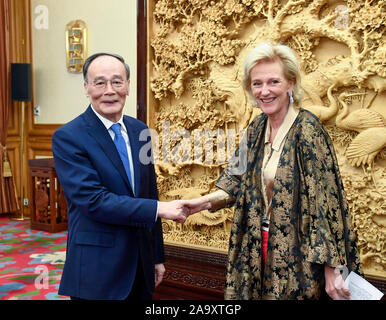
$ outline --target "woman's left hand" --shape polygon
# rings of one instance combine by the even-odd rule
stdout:
[[[335,270],[336,268],[331,267],[327,265],[325,265],[325,283],[326,281],[325,289],[327,293],[332,299],[337,300],[342,300],[342,298],[349,300],[350,298],[350,293],[347,287],[345,286],[343,278],[340,272],[336,272]]]

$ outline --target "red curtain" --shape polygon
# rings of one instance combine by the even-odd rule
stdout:
[[[11,47],[11,0],[0,0],[0,214],[15,212],[19,210],[19,205],[17,200],[16,187],[8,159],[6,147],[6,141],[8,129],[9,117],[10,109],[12,106],[10,94],[10,64],[12,52]]]

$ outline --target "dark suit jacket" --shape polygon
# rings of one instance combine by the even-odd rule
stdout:
[[[134,281],[138,258],[140,256],[145,277],[146,287],[150,294],[154,289],[154,263],[164,263],[164,254],[161,221],[156,216],[158,195],[154,167],[152,163],[142,164],[139,158],[140,149],[149,150],[150,136],[147,141],[139,141],[140,132],[148,127],[145,124],[131,117],[123,117],[130,141],[135,175],[135,196],[134,196],[123,165],[115,146],[106,128],[89,106],[85,112],[70,122],[59,128],[53,135],[52,144],[56,171],[65,194],[68,206],[68,238],[65,264],[58,294],[88,299],[125,299],[130,292]]]

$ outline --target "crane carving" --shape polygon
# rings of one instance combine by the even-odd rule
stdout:
[[[330,103],[329,107],[317,105],[312,105],[305,107],[304,108],[310,111],[315,115],[323,122],[328,120],[335,116],[338,111],[338,106],[336,101],[332,94],[332,91],[335,86],[335,82],[334,84],[330,85],[327,91],[327,96]]]
[[[367,129],[377,127],[381,127],[381,128],[386,126],[386,121],[382,115],[374,110],[368,109],[368,107],[355,110],[349,113],[349,109],[347,104],[344,99],[345,98],[351,96],[358,95],[362,95],[365,93],[360,93],[348,94],[344,92],[339,95],[338,100],[342,106],[343,111],[338,114],[336,118],[336,125],[340,128],[346,130],[350,130],[355,131],[359,133]]]

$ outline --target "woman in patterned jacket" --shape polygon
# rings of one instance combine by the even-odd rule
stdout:
[[[234,218],[231,230],[226,278],[225,299],[319,299],[326,297],[325,292],[333,299],[349,298],[349,290],[345,288],[339,271],[343,268],[362,274],[361,267],[350,216],[333,144],[319,119],[308,111],[300,108],[302,96],[299,65],[292,50],[287,46],[262,43],[250,52],[244,62],[243,88],[262,111],[249,126],[236,153],[216,183],[218,191],[191,201],[190,205],[191,213],[206,209],[212,211],[235,205]]]

